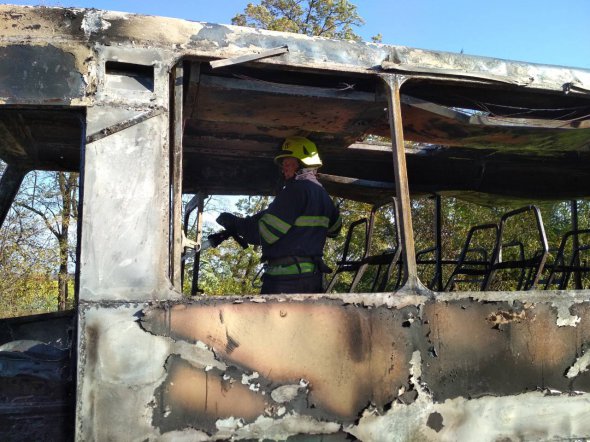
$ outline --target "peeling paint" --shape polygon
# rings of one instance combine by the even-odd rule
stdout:
[[[81,28],[87,38],[90,38],[93,33],[95,33],[108,30],[112,25],[108,21],[103,19],[103,12],[96,10],[91,10],[86,12],[82,21]]]
[[[545,440],[562,439],[564,434],[568,434],[571,439],[586,439],[590,433],[590,422],[586,418],[590,401],[590,395],[572,397],[565,395],[547,397],[537,391],[516,396],[506,397],[486,397],[478,399],[459,398],[446,401],[442,404],[436,404],[425,400],[409,406],[394,405],[385,415],[363,417],[356,427],[346,427],[346,431],[363,441],[386,442],[415,440],[428,441],[451,441],[476,439],[480,441],[515,440]],[[438,431],[427,424],[433,414],[440,416],[440,426]],[[555,410],[567,410],[567,417],[560,416]]]
[[[356,426],[345,427],[346,431],[363,441],[405,441],[409,440],[440,441],[472,440],[475,434],[480,441],[512,440],[516,437],[520,440],[549,440],[555,438],[559,439],[565,434],[585,438],[590,434],[590,421],[584,418],[590,405],[590,395],[586,394],[574,397],[557,392],[552,396],[547,396],[541,392],[534,392],[508,397],[495,397],[489,396],[478,399],[471,399],[460,397],[440,403],[433,402],[431,397],[421,386],[420,375],[421,375],[419,354],[415,353],[412,358],[412,381],[419,392],[417,401],[413,404],[406,406],[394,403],[389,411],[384,415],[368,414],[364,415]],[[567,410],[567,419],[555,414],[555,410]]]
[[[309,389],[308,405],[302,404],[307,413],[329,419],[334,416],[354,420],[360,407],[370,401],[382,406],[392,399],[397,388],[406,383],[405,368],[409,356],[404,348],[395,345],[396,338],[404,340],[413,333],[412,329],[400,326],[407,315],[396,310],[382,309],[366,309],[326,304],[281,303],[269,301],[265,303],[249,303],[217,305],[172,306],[169,313],[157,308],[145,310],[141,325],[152,333],[170,335],[174,340],[202,341],[213,348],[217,356],[229,366],[233,365],[245,371],[236,380],[242,383],[242,376],[253,389],[263,391],[272,397],[272,390],[265,385],[299,385],[302,390]],[[240,341],[239,348],[228,349],[229,336]],[[250,367],[260,374],[255,383],[251,383]],[[377,382],[373,388],[368,388],[372,378]],[[300,328],[305,321],[305,332]],[[317,364],[315,360],[322,360],[323,364]],[[381,383],[392,386],[384,388]],[[364,365],[371,359],[370,366]]]
[[[243,374],[242,375],[242,379],[241,381],[243,385],[248,385],[250,390],[254,391],[256,392],[260,390],[260,384],[255,382],[251,382],[251,381],[259,378],[260,377],[258,373],[254,371],[251,375]]]
[[[582,373],[588,371],[590,364],[590,352],[586,352],[585,354],[578,358],[572,367],[568,370],[566,374],[567,378],[574,378],[578,376]]]
[[[216,369],[207,371],[195,369],[190,363],[175,355],[171,355],[168,360],[166,366],[167,377],[155,393],[156,407],[153,418],[154,425],[164,432],[187,427],[197,428],[210,432],[214,431],[216,421],[220,418],[229,418],[233,417],[248,422],[253,422],[258,416],[263,414],[267,404],[263,396],[238,382],[225,381],[223,372]]]
[[[94,379],[95,386],[84,386],[96,423],[110,417],[112,428],[122,428],[108,411],[106,399],[116,397],[121,410],[134,410],[141,422],[139,435],[155,431],[163,441],[190,436],[197,440],[285,438],[299,434],[349,434],[363,441],[451,440],[479,433],[483,441],[520,434],[530,438],[589,434],[580,414],[589,404],[590,379],[587,356],[575,357],[590,339],[583,325],[590,316],[590,304],[581,297],[564,301],[581,320],[577,327],[557,327],[557,309],[550,305],[500,296],[501,301],[480,301],[455,295],[444,300],[421,298],[421,307],[408,307],[403,299],[397,300],[398,307],[356,305],[348,302],[358,297],[268,297],[261,303],[245,298],[202,299],[188,303],[151,303],[138,315],[139,306],[122,309],[115,317],[109,308],[88,310],[80,326],[94,332],[85,339],[96,352],[86,352],[87,368],[102,366],[108,373],[87,371],[83,379]],[[116,344],[132,348],[143,341],[162,346],[160,350],[146,354],[131,351],[129,360],[115,358],[102,365]],[[360,391],[373,384],[381,390],[363,398],[347,417],[333,412]],[[353,341],[359,349],[353,350],[342,338],[364,324],[371,329],[371,338]],[[499,313],[505,319],[498,330],[490,317]],[[307,353],[321,343],[319,350],[321,365],[314,364],[315,353]],[[230,352],[227,345],[230,336],[241,344]],[[371,374],[370,368],[382,367],[383,375]],[[520,419],[531,419],[530,427],[521,425]],[[149,414],[145,415],[142,404],[150,403]],[[358,351],[370,344],[371,353]],[[409,327],[403,326],[409,318],[415,319]],[[410,355],[395,349],[412,349]],[[550,413],[561,417],[549,420]],[[100,336],[114,343],[101,342]],[[563,425],[569,420],[571,431]],[[300,327],[304,317],[305,331]]]
[[[581,321],[580,317],[571,314],[570,308],[572,304],[571,302],[563,301],[559,302],[557,299],[552,301],[552,305],[557,309],[558,317],[556,323],[559,327],[569,326],[574,328]]]
[[[327,435],[336,433],[340,430],[341,425],[335,422],[328,422],[317,420],[307,416],[301,416],[293,412],[279,419],[274,419],[261,416],[257,418],[255,422],[238,429],[232,436],[236,439],[255,439],[284,440],[291,436],[302,435],[319,435],[323,434]]]
[[[300,385],[284,385],[274,389],[271,393],[271,396],[274,401],[281,404],[293,400],[298,394],[300,389]]]
[[[159,436],[157,440],[161,442],[203,442],[210,441],[211,437],[206,433],[193,429],[188,429],[181,431],[173,431],[165,433]]]

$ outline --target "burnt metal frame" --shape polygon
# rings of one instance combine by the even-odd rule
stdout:
[[[4,172],[0,178],[0,227],[2,226],[11,206],[24,178],[29,171],[28,169],[23,169],[8,163]]]
[[[370,238],[370,236],[367,218],[361,218],[351,223],[348,229],[343,248],[342,259],[337,262],[338,267],[334,272],[334,274],[327,286],[325,292],[328,293],[332,290],[336,283],[340,274],[346,272],[355,272],[355,276],[353,278],[353,282],[349,288],[350,293],[352,291],[354,282],[364,259],[368,253],[368,245]],[[364,241],[362,255],[359,259],[348,259],[348,255],[351,241],[356,228],[364,224]]]
[[[205,196],[203,192],[199,192],[196,196],[197,200],[197,215],[196,224],[197,228],[196,237],[196,241],[198,245],[194,258],[192,273],[191,290],[189,295],[194,296],[201,292],[198,286],[199,278],[200,262],[202,238],[202,233],[203,217]],[[185,229],[188,227],[188,216]]]
[[[427,287],[432,290],[442,292],[444,288],[443,281],[443,265],[451,264],[452,265],[456,265],[456,260],[443,260],[442,253],[442,199],[440,195],[436,194],[433,197],[435,206],[434,221],[434,230],[435,234],[434,243],[432,247],[425,249],[416,252],[416,259],[417,265],[434,265],[434,273],[432,279],[428,282]],[[431,253],[434,253],[434,258],[430,260],[422,257]]]
[[[369,220],[366,239],[365,244],[365,251],[361,259],[360,264],[355,274],[349,291],[353,293],[360,282],[367,268],[368,264],[367,260],[371,258],[370,253],[373,237],[375,221],[376,214],[378,209],[383,206],[374,205],[372,209]]]
[[[89,144],[99,140],[143,122],[149,119],[160,115],[164,113],[164,109],[156,108],[142,113],[126,120],[121,121],[85,137],[85,143]]]
[[[390,203],[377,204],[372,207],[371,213],[369,219],[363,218],[357,220],[350,224],[347,233],[343,248],[342,259],[337,262],[338,266],[325,291],[328,293],[332,290],[336,283],[340,273],[349,272],[354,272],[353,279],[349,287],[348,292],[354,292],[369,265],[377,265],[378,269],[371,285],[371,292],[380,291],[384,290],[391,276],[392,270],[397,264],[401,264],[400,259],[401,255],[400,232],[398,220],[399,218],[399,211],[396,198],[394,197],[391,202],[396,222],[395,229],[395,235],[396,247],[392,250],[372,255],[371,250],[376,214],[379,210]],[[353,234],[356,228],[364,224],[364,241],[362,253],[360,259],[348,259],[348,255]],[[398,273],[398,280],[395,285],[396,290],[399,285],[402,274],[401,269]]]
[[[548,256],[549,247],[541,215],[539,208],[533,205],[529,205],[524,207],[508,212],[501,217],[494,253],[492,260],[491,269],[482,285],[482,290],[488,290],[497,270],[511,268],[518,268],[529,267],[536,270],[532,273],[525,289],[535,289],[538,282]],[[539,235],[539,239],[542,248],[540,257],[531,258],[531,260],[519,261],[519,267],[513,262],[502,262],[502,235],[504,231],[507,220],[512,217],[532,210],[535,217]]]
[[[444,291],[452,291],[456,282],[460,282],[455,280],[456,276],[460,275],[475,276],[479,276],[483,277],[480,283],[486,280],[491,269],[492,262],[487,258],[487,250],[482,255],[484,259],[479,261],[468,260],[467,257],[469,253],[475,251],[471,246],[471,242],[476,232],[491,229],[495,230],[495,234],[494,243],[497,243],[497,239],[499,231],[499,225],[491,223],[489,224],[484,224],[471,227],[468,233],[463,247],[456,264],[455,268],[444,287]],[[483,268],[466,268],[463,266],[480,266]],[[490,258],[495,255],[491,252]],[[462,282],[473,282],[471,281],[459,281]]]
[[[576,200],[572,200],[570,204],[571,213],[572,229],[575,232],[579,231],[578,216],[578,205]],[[574,277],[575,289],[582,289],[583,285],[582,284],[581,272],[578,270],[574,270]],[[573,236],[573,246],[575,250],[579,250],[579,238],[577,232]],[[573,266],[580,266],[579,255],[574,258]]]
[[[413,231],[412,226],[410,197],[407,173],[406,159],[400,96],[401,85],[409,78],[407,76],[392,74],[382,74],[381,77],[388,87],[388,116],[391,134],[394,172],[397,195],[399,206],[399,216],[398,223],[400,227],[400,240],[402,251],[402,262],[405,278],[406,278],[402,285],[402,290],[417,290],[423,288],[418,278]]]
[[[198,208],[196,221],[197,227],[196,243],[197,245],[195,251],[193,269],[193,278],[195,273],[194,268],[200,258],[200,248],[202,232],[202,217],[203,205],[204,203],[202,193],[198,192],[185,206],[183,225],[182,229],[185,236],[187,231],[188,233],[190,217],[194,210]],[[184,283],[186,264],[187,248],[193,248],[183,244],[182,250],[183,258],[181,261],[181,287],[183,287]],[[198,269],[197,274],[198,276]],[[193,284],[194,286],[194,279]]]
[[[524,245],[521,240],[514,240],[502,244],[502,252],[510,248],[517,249],[518,259],[511,261],[522,265],[514,267],[521,270],[517,281],[516,291],[525,290],[531,286],[531,278],[533,274],[534,266],[529,266],[527,272],[527,263]],[[529,262],[534,263],[542,254],[542,250],[540,253],[536,253]],[[508,265],[505,261],[503,264]]]
[[[581,251],[590,249],[590,245],[586,245],[580,246],[579,235],[590,235],[590,229],[582,229],[580,230],[571,230],[563,235],[554,263],[550,267],[551,269],[544,288],[550,289],[551,284],[558,284],[558,289],[562,290],[567,288],[571,274],[574,274],[575,289],[582,289],[581,274],[590,272],[590,267],[586,265],[581,265],[579,257]],[[565,261],[565,248],[570,237],[572,238],[572,256],[568,264]],[[562,273],[562,277],[556,280],[555,273]]]
[[[288,45],[284,45],[279,47],[271,49],[266,50],[259,53],[240,56],[232,58],[226,59],[222,59],[208,62],[212,69],[240,64],[252,61],[257,61],[266,58],[284,54],[289,52]]]
[[[179,227],[179,220],[181,219],[182,207],[182,175],[183,153],[183,83],[184,73],[182,64],[180,61],[171,72],[171,102],[172,112],[170,113],[171,125],[170,131],[172,138],[170,165],[170,176],[171,180],[170,191],[171,204],[170,237],[171,244],[169,257],[170,278],[173,285],[182,291],[182,272],[181,255],[183,251],[182,242],[182,231]]]
[[[388,116],[391,134],[394,172],[397,192],[398,210],[399,217],[397,221],[399,227],[403,272],[406,278],[403,284],[402,289],[415,289],[423,287],[418,278],[411,215],[411,211],[405,152],[400,95],[400,87],[409,77],[393,74],[382,74],[381,77],[387,86],[389,93],[387,94],[389,107]],[[172,121],[173,145],[171,163],[171,191],[172,205],[170,275],[175,286],[180,287],[181,283],[181,271],[180,267],[182,248],[181,233],[176,226],[174,220],[181,219],[181,198],[175,197],[182,194],[181,182],[182,176],[182,133],[183,129],[182,102],[182,67],[179,63],[173,71],[173,116]],[[440,261],[440,251],[436,260]]]
[[[393,270],[399,263],[398,276],[397,281],[394,286],[395,291],[399,288],[400,281],[403,276],[402,271],[402,264],[400,260],[402,249],[400,242],[399,211],[397,200],[394,196],[391,201],[395,219],[395,236],[396,246],[393,250],[385,251],[380,254],[372,255],[371,250],[375,220],[377,211],[388,204],[374,205],[371,212],[368,232],[369,236],[365,257],[361,260],[361,265],[351,285],[350,291],[354,292],[368,266],[373,265],[377,265],[377,271],[371,286],[371,292],[379,292],[384,291],[391,276]],[[384,270],[384,275],[381,274]]]
[[[440,195],[434,195],[435,207],[435,274],[433,278],[433,286],[436,291],[442,291],[443,287],[442,260],[442,200]]]

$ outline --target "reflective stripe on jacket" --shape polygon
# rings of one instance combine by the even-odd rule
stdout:
[[[298,256],[321,257],[327,236],[333,237],[337,235],[342,225],[342,221],[338,210],[334,205],[326,190],[322,186],[307,180],[289,180],[267,209],[251,217],[239,221],[238,228],[238,233],[246,238],[248,242],[262,245],[262,260],[292,256]]]

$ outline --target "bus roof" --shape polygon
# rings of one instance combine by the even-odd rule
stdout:
[[[373,203],[391,194],[394,187],[387,95],[384,78],[394,73],[402,78],[401,104],[410,191],[415,194],[447,193],[481,202],[497,199],[569,199],[590,197],[590,71],[387,45],[335,40],[262,30],[89,9],[44,8],[0,5],[0,78],[0,99],[4,104],[0,110],[0,157],[7,162],[30,168],[78,170],[80,161],[81,122],[85,108],[112,99],[107,85],[114,80],[129,94],[121,93],[122,108],[128,95],[154,93],[154,108],[168,109],[170,101],[160,101],[165,89],[158,85],[158,71],[170,71],[180,60],[183,65],[183,98],[182,123],[185,191],[215,194],[273,194],[278,176],[272,160],[285,136],[305,135],[317,143],[324,162],[321,179],[332,194]],[[124,58],[110,56],[113,47],[126,50]],[[128,86],[122,78],[137,80]]]

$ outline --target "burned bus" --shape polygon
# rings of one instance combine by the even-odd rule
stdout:
[[[586,230],[576,214],[577,203],[590,196],[590,71],[377,44],[335,40],[231,26],[96,10],[0,5],[0,157],[7,165],[0,182],[0,220],[5,220],[22,181],[33,170],[80,173],[74,310],[0,320],[0,433],[4,439],[149,440],[464,440],[567,439],[590,437],[590,325]],[[319,145],[324,163],[319,180],[333,197],[366,203],[374,208],[366,218],[348,220],[346,238],[360,232],[365,248],[351,255],[348,240],[325,294],[210,296],[205,293],[182,294],[182,282],[189,271],[197,279],[201,237],[185,235],[187,213],[193,209],[200,220],[204,195],[272,195],[277,181],[272,159],[286,136],[307,136]],[[471,227],[457,256],[444,255],[441,211],[450,197],[486,206],[509,202],[511,209]],[[541,208],[548,201],[568,201],[572,221],[558,242],[548,240]],[[432,202],[432,248],[417,251],[412,209],[420,197]],[[380,209],[388,209],[395,246],[377,251],[371,241]],[[521,217],[536,246],[532,252],[510,235],[508,225]],[[512,289],[496,286],[497,274],[509,270],[517,275]],[[194,270],[183,257],[194,253]],[[486,248],[477,241],[482,234],[490,240]]]

